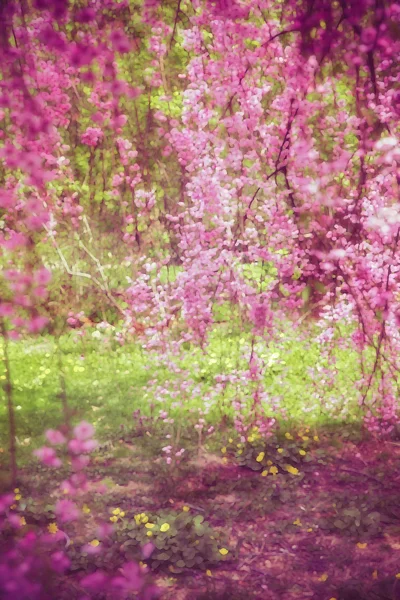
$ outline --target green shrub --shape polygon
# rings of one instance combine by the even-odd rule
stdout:
[[[148,562],[153,569],[160,567],[167,567],[172,573],[179,573],[191,568],[206,569],[230,558],[230,554],[223,542],[222,536],[212,528],[202,515],[194,516],[183,510],[181,513],[140,514],[135,516],[134,521],[122,521],[117,524],[116,531],[117,538],[121,545],[121,549],[129,558],[137,560],[141,558],[141,550],[143,546],[150,542],[155,546]]]

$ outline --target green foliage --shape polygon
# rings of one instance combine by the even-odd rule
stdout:
[[[187,569],[205,569],[227,559],[230,555],[223,542],[222,535],[214,530],[202,515],[193,515],[184,511],[180,513],[164,513],[135,515],[135,521],[122,521],[117,524],[116,533],[118,541],[121,545],[121,550],[130,558],[139,560],[141,556],[141,548],[148,542],[154,543],[155,548],[148,561],[152,568],[165,568],[174,573],[180,573]]]
[[[234,454],[238,465],[249,468],[255,471],[262,471],[263,475],[283,473],[299,474],[304,465],[312,460],[309,452],[318,439],[316,435],[314,440],[310,434],[301,432],[293,435],[288,432],[283,436],[272,435],[266,440],[260,435],[257,427],[254,427],[244,443],[234,444],[229,442],[222,451]]]
[[[379,534],[381,529],[381,515],[372,506],[367,496],[359,495],[348,500],[340,496],[332,505],[332,513],[319,521],[319,527],[323,530],[349,535],[360,540],[367,539],[375,536]]]

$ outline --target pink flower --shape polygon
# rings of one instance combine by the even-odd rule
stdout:
[[[87,440],[93,436],[94,432],[94,427],[89,423],[85,421],[83,421],[77,425],[73,430],[74,434],[78,441],[79,440]]]
[[[76,439],[73,439],[69,441],[68,445],[68,449],[74,454],[80,454],[82,451],[82,445],[81,441]]]
[[[69,500],[61,500],[56,503],[55,512],[57,516],[61,522],[67,522],[79,519],[79,511],[77,507],[74,503]]]
[[[85,144],[92,147],[96,147],[103,138],[104,136],[103,132],[100,128],[96,127],[88,127],[81,137],[81,141]]]
[[[96,449],[98,444],[96,440],[90,439],[83,442],[82,443],[82,452],[91,452]]]
[[[151,555],[153,552],[155,548],[154,544],[150,542],[148,542],[141,548],[142,552],[142,556],[144,560],[148,559]]]
[[[52,276],[50,271],[45,268],[42,268],[35,273],[34,278],[35,282],[39,285],[44,286],[48,284],[51,280]]]
[[[47,430],[45,435],[46,435],[47,440],[53,445],[60,445],[66,442],[66,438],[64,436],[61,432],[57,430],[56,430],[51,429]]]
[[[67,556],[61,551],[60,551],[53,553],[51,556],[51,562],[53,570],[61,574],[65,572],[69,568],[71,563]]]
[[[98,570],[96,572],[89,575],[85,577],[81,580],[81,585],[89,590],[94,592],[102,590],[107,581],[107,577],[102,571]]]
[[[48,324],[49,320],[49,319],[43,316],[36,316],[31,319],[28,323],[28,329],[30,333],[38,333]]]
[[[99,540],[103,540],[108,537],[113,533],[114,529],[113,525],[112,525],[108,523],[100,523],[97,528],[96,531],[96,536]]]
[[[133,562],[129,562],[124,565],[121,570],[123,577],[117,577],[112,580],[113,585],[119,588],[123,589],[127,591],[135,591],[139,590],[142,586],[143,582],[142,576],[140,572],[140,568],[138,564]]]
[[[0,496],[0,514],[5,512],[7,511],[14,500],[14,498],[12,494],[8,494],[6,495]]]
[[[45,465],[52,467],[60,467],[62,463],[60,459],[56,455],[54,449],[45,446],[38,449],[32,453],[40,459]]]

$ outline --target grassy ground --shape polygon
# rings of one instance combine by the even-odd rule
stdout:
[[[229,392],[222,403],[207,395],[213,388],[215,374],[244,368],[248,339],[221,329],[214,331],[207,355],[190,347],[181,365],[183,379],[191,378],[197,391],[186,396],[184,408],[178,407],[183,422],[179,444],[187,450],[179,466],[167,467],[162,452],[168,430],[160,420],[132,417],[136,409],[149,416],[152,401],[158,410],[172,405],[173,399],[157,403],[154,385],[174,386],[178,377],[161,368],[139,345],[121,346],[92,338],[81,341],[70,335],[61,339],[61,360],[74,421],[85,419],[95,424],[100,446],[93,457],[89,472],[91,485],[79,500],[86,505],[85,524],[69,534],[77,548],[91,540],[95,518],[109,519],[116,507],[126,514],[116,524],[118,542],[98,557],[72,556],[76,574],[102,564],[117,568],[123,558],[140,558],[135,547],[126,544],[147,531],[135,524],[135,515],[144,513],[157,522],[163,519],[171,522],[184,512],[193,522],[192,537],[177,550],[169,533],[163,534],[161,560],[147,563],[162,590],[164,600],[260,600],[303,599],[371,600],[400,598],[400,512],[398,508],[400,445],[395,436],[390,441],[377,443],[362,436],[359,425],[353,383],[357,377],[357,357],[339,349],[335,350],[338,372],[336,387],[330,393],[337,401],[337,411],[327,410],[327,398],[319,399],[309,369],[323,362],[318,344],[298,341],[290,331],[278,342],[258,349],[265,361],[265,382],[271,397],[279,396],[289,418],[280,419],[280,430],[265,447],[256,433],[243,445],[231,426]],[[60,368],[54,340],[44,337],[35,341],[10,344],[10,359],[17,418],[18,452],[21,469],[19,482],[22,498],[17,508],[25,518],[28,529],[53,523],[52,507],[57,497],[53,491],[68,474],[41,467],[32,456],[33,449],[44,443],[43,430],[62,424]],[[206,538],[215,547],[212,556],[202,555],[202,563],[180,569],[171,557],[175,551],[196,552]],[[7,415],[4,405],[0,408],[0,492],[7,488]],[[211,399],[207,419],[217,430],[200,444],[194,426],[205,397]],[[201,516],[210,525],[209,533],[202,531]],[[228,553],[221,555],[218,549],[225,548]],[[221,420],[221,408],[227,417]]]
[[[399,552],[400,514],[398,503],[400,479],[399,473],[400,457],[397,441],[384,444],[363,440],[353,431],[344,431],[341,440],[335,431],[321,432],[307,450],[308,461],[299,465],[299,474],[291,474],[280,468],[278,474],[262,474],[238,463],[238,456],[229,450],[237,445],[229,432],[220,434],[219,443],[227,443],[227,452],[204,450],[200,452],[187,440],[188,456],[184,463],[171,471],[166,468],[151,437],[134,428],[112,439],[94,455],[90,472],[93,482],[105,484],[105,491],[100,495],[89,489],[81,498],[91,512],[86,515],[86,523],[70,535],[77,547],[91,539],[92,514],[108,519],[117,506],[126,514],[116,526],[122,538],[134,521],[134,514],[161,515],[170,523],[175,514],[202,515],[216,534],[220,533],[228,553],[218,565],[204,564],[203,568],[189,568],[176,574],[172,560],[164,560],[152,573],[163,592],[163,600],[229,600],[331,599],[344,600],[398,599],[400,570]],[[49,523],[54,520],[50,507],[54,499],[43,492],[54,478],[53,472],[37,466],[23,471],[20,486],[22,496],[37,502],[34,511],[31,504],[24,511],[30,528],[37,522]],[[305,445],[302,439],[316,433],[303,431],[293,433],[294,441],[283,438],[275,445],[287,452]],[[128,548],[117,543],[107,557],[107,564],[119,563],[123,556],[131,558]],[[271,443],[265,455],[279,465],[279,450]]]
[[[208,398],[210,407],[207,422],[216,425],[223,414],[231,417],[231,400],[239,394],[241,400],[251,404],[250,388],[245,380],[241,388],[232,386],[226,390],[222,398],[212,396],[216,374],[230,374],[234,369],[248,369],[246,357],[249,353],[250,335],[234,334],[226,324],[215,329],[206,355],[199,348],[190,347],[185,358],[178,364],[184,374],[176,376],[161,368],[152,355],[145,352],[139,344],[121,346],[117,343],[110,344],[104,339],[94,339],[90,331],[83,340],[72,333],[60,339],[61,354],[68,400],[75,420],[86,419],[95,424],[99,439],[106,439],[110,433],[131,422],[133,412],[138,409],[149,416],[152,403],[156,413],[163,409],[171,411],[173,399],[155,394],[153,388],[147,389],[150,380],[173,391],[179,390],[180,380],[189,379],[193,383],[185,397],[179,392],[183,405],[171,413],[176,415],[204,408],[204,398]],[[289,328],[276,343],[259,344],[258,353],[265,363],[264,378],[269,397],[279,400],[279,411],[274,414],[265,402],[266,413],[281,419],[284,412],[287,425],[303,423],[323,425],[333,422],[357,421],[356,391],[353,384],[359,375],[358,357],[345,350],[335,349],[337,373],[335,385],[321,398],[317,384],[309,370],[325,366],[318,343],[299,341]],[[9,349],[17,419],[17,431],[20,459],[28,459],[33,449],[43,442],[42,434],[48,427],[57,427],[62,420],[60,394],[61,386],[58,354],[54,339],[44,336],[34,340],[12,343]],[[0,406],[0,460],[5,458],[7,450],[7,410],[4,402]],[[5,379],[4,371],[0,376],[0,381]]]

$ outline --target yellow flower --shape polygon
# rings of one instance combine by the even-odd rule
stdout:
[[[289,433],[288,432],[286,433],[285,434],[286,439],[291,440],[293,440],[293,436]]]
[[[188,512],[190,511],[190,507],[188,506],[183,506],[182,509],[184,512]]]
[[[271,460],[268,460],[267,463],[268,466],[272,466],[273,464]]]
[[[162,532],[166,532],[170,529],[170,525],[167,523],[163,523],[160,528],[161,533]]]
[[[225,548],[221,548],[220,550],[219,548],[219,553],[224,556],[228,554],[229,551]]]
[[[23,517],[20,517],[20,524],[21,526],[25,526],[26,524],[26,522],[25,517],[21,516]]]
[[[121,511],[119,515],[120,518],[123,518],[125,516],[125,512],[123,511]]]
[[[212,577],[212,573],[211,570],[207,569],[209,570],[206,570],[206,574],[208,577]]]
[[[21,494],[16,494],[15,497],[14,497],[16,501],[18,501],[22,498]]]
[[[265,452],[260,452],[256,458],[257,463],[258,462],[262,462],[262,460],[263,460],[265,456]]]
[[[112,513],[113,515],[118,516],[120,513],[121,512],[119,508],[117,508],[113,510]]]
[[[293,525],[300,526],[302,526],[302,524],[300,520],[300,519],[297,518],[293,523]]]
[[[20,491],[20,489],[18,488],[16,488],[13,490],[15,494],[18,494]]]
[[[148,516],[144,513],[140,513],[142,514],[138,514],[134,515],[134,519],[137,525],[141,524],[146,524],[149,520]],[[125,514],[126,513],[121,513],[120,516],[124,516]]]
[[[313,438],[314,441],[318,442],[319,440],[319,438],[316,434]]]
[[[299,453],[301,456],[305,456],[306,455],[306,451],[302,449],[300,451],[299,449]]]
[[[243,452],[243,450],[239,450],[238,453],[238,455],[241,455]]]
[[[228,461],[227,457],[223,457],[222,459],[222,463],[225,464],[229,463],[228,462]]]
[[[367,547],[367,543],[359,543],[361,542],[357,543],[357,547],[360,549],[365,549]]]
[[[228,442],[231,443],[233,443],[233,439],[231,438],[229,438]]]
[[[147,536],[150,537],[153,535],[152,531],[147,531]]]
[[[56,534],[58,531],[58,527],[56,523],[50,523],[47,528],[50,534]]]
[[[149,522],[145,524],[145,528],[150,529],[152,529],[155,525],[156,524],[152,523]]]
[[[118,517],[116,516],[112,516],[111,518],[110,516],[110,521],[114,523],[116,523],[118,521]]]
[[[88,543],[90,544],[90,545],[94,547],[98,547],[100,545],[100,541],[96,539],[95,539]]]
[[[279,448],[277,449],[278,453],[283,453],[284,452],[283,448]]]
[[[248,436],[247,441],[249,442],[253,442],[254,440],[254,436],[250,435],[252,436]]]
[[[322,577],[319,577],[319,581],[323,582],[327,581],[328,577],[329,576],[325,573],[320,576]]]
[[[227,450],[226,447],[222,447],[221,450],[222,453],[225,454]]]
[[[277,475],[278,473],[278,468],[275,466],[271,466],[269,472],[273,475]]]
[[[85,503],[82,508],[83,513],[88,514],[92,511],[90,509]]]
[[[268,475],[268,470],[263,470],[261,473],[262,476],[264,477]]]
[[[302,440],[304,441],[308,441],[309,439],[309,437],[307,436],[302,436]]]
[[[297,468],[290,465],[286,465],[285,467],[287,472],[294,475],[298,475],[299,474],[299,470]]]
[[[237,446],[239,448],[241,448],[242,444],[240,443],[238,443]]]

